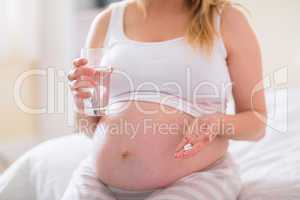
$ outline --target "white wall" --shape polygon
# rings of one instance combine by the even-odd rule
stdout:
[[[68,87],[66,81],[66,73],[72,68],[72,60],[74,56],[74,44],[76,41],[76,33],[74,28],[73,13],[75,5],[74,6],[75,1],[71,0],[63,0],[65,1],[58,0],[40,1],[40,35],[40,59],[39,68],[43,69],[47,71],[47,77],[44,77],[39,88],[40,94],[39,105],[43,105],[46,109],[46,113],[40,115],[38,124],[40,133],[42,138],[46,139],[72,133],[73,128],[68,123],[69,115],[67,96],[68,98]],[[59,93],[59,84],[63,84],[63,93]]]
[[[281,0],[236,0],[236,2],[240,3],[250,11],[250,15],[249,19],[257,32],[262,48],[264,63],[264,70],[266,75],[271,74],[279,68],[288,67],[288,74],[289,86],[294,87],[300,87],[300,79],[298,78],[300,74],[300,0],[289,0],[285,1]],[[284,80],[284,77],[280,78]]]
[[[38,21],[38,14],[37,16],[38,7],[37,0],[17,1],[19,0],[2,0],[0,3],[0,64],[1,71],[0,76],[0,90],[2,95],[0,99],[0,108],[1,112],[0,121],[0,148],[6,142],[17,138],[30,137],[34,137],[36,130],[36,116],[30,115],[21,111],[16,105],[14,97],[14,91],[15,81],[22,72],[36,66],[35,64],[37,59],[38,45],[37,39],[39,36],[37,27]],[[23,81],[21,96],[26,104],[33,105],[37,96],[35,87],[36,83],[35,79]],[[12,123],[18,121],[18,126]]]
[[[1,45],[1,50],[13,50],[4,52],[0,51],[0,67],[4,59],[5,66],[2,68],[0,89],[5,89],[3,93],[4,95],[0,102],[1,111],[3,115],[1,119],[5,121],[0,126],[0,154],[3,154],[9,160],[13,160],[27,150],[38,143],[51,138],[73,133],[73,127],[69,122],[72,117],[68,114],[73,112],[68,107],[69,103],[68,98],[68,87],[66,83],[66,74],[71,68],[71,62],[75,54],[76,32],[74,28],[74,0],[47,0],[43,1],[37,0],[20,1],[16,0],[5,0],[5,7],[10,4],[12,19],[15,19],[15,24],[10,21],[6,20],[3,24],[10,28],[14,28],[14,30],[9,30],[8,35],[1,34],[0,44],[6,44],[6,46]],[[14,85],[18,77],[27,73],[31,73],[33,69],[46,75],[32,76],[28,77],[21,85],[20,91],[26,97],[23,103],[29,108],[45,108],[44,112],[40,114],[36,114],[26,111],[17,104],[14,100]],[[8,12],[9,10],[3,8],[4,3],[0,1],[0,11]],[[0,29],[0,33],[5,33],[4,29]],[[17,125],[11,123],[17,121]],[[60,92],[61,88],[64,92]]]

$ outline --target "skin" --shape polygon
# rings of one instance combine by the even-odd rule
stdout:
[[[265,125],[258,117],[258,115],[265,117],[266,113],[265,100],[263,90],[252,95],[253,88],[262,80],[262,66],[261,55],[259,45],[255,35],[244,15],[237,8],[231,7],[226,7],[222,14],[221,33],[228,55],[227,60],[229,72],[233,83],[233,93],[236,105],[236,115],[227,115],[220,113],[196,119],[186,115],[187,114],[176,115],[177,118],[184,117],[190,121],[189,131],[184,131],[181,136],[172,141],[174,149],[167,153],[173,153],[175,159],[168,161],[174,165],[181,166],[182,170],[175,173],[178,177],[170,177],[170,182],[191,172],[206,168],[226,152],[228,140],[236,140],[257,141],[263,138],[265,131]],[[152,42],[167,40],[184,35],[188,18],[182,0],[168,0],[162,1],[156,0],[152,0],[151,5],[148,9],[146,18],[144,19],[142,10],[137,9],[135,2],[131,2],[127,9],[124,24],[124,30],[127,36],[132,40]],[[79,104],[85,98],[89,97],[88,93],[80,91],[81,88],[89,87],[93,86],[92,76],[96,73],[93,69],[88,67],[85,59],[79,58],[74,61],[74,70],[69,74],[70,86],[73,92],[75,101]],[[101,47],[105,37],[111,13],[110,7],[97,16],[93,24],[87,40],[87,47],[94,48]],[[89,127],[83,131],[88,134],[93,134],[97,125],[102,123],[107,124],[115,122],[119,119],[109,118],[87,117],[79,113],[77,115],[77,127],[80,131],[80,120],[86,120]],[[130,158],[130,152],[135,152],[127,149],[123,150],[118,147],[111,149],[112,155],[120,156],[121,160]],[[124,113],[119,114],[120,118],[134,119],[136,114],[136,110],[130,108]],[[151,116],[156,119],[174,121],[173,116],[164,115],[163,117],[159,116]],[[214,125],[218,124],[217,130],[206,129],[199,131],[196,127],[204,126],[209,127]],[[110,177],[105,177],[106,168],[98,173],[105,181],[110,182]],[[189,151],[184,151],[183,148],[188,143],[193,144],[193,149]],[[157,187],[157,182],[152,184],[144,185],[143,189]],[[157,109],[154,105],[144,103],[142,107]],[[225,125],[230,125],[234,127],[234,133],[228,131]],[[125,179],[124,183],[116,186],[127,188]],[[102,142],[100,146],[105,149],[108,144]],[[152,182],[139,178],[139,182]],[[168,184],[168,182],[160,182],[162,186]],[[127,165],[124,163],[118,166],[121,170],[123,165]],[[129,189],[136,189],[133,184]],[[80,77],[84,77],[84,84]],[[117,142],[124,142],[124,138]],[[204,160],[207,156],[211,159]],[[218,147],[222,150],[217,151]],[[115,176],[120,177],[117,173]],[[164,26],[168,24],[171,26]]]

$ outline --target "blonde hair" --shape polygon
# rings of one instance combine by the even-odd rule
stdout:
[[[230,4],[230,0],[184,0],[186,8],[187,8],[190,15],[190,19],[186,33],[186,38],[189,43],[194,47],[200,47],[204,49],[209,53],[212,49],[214,44],[215,38],[219,35],[216,29],[215,20],[215,15],[223,9],[223,7]],[[147,0],[137,0],[144,8],[147,4]]]

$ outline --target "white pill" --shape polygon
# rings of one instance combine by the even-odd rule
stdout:
[[[193,146],[192,144],[186,144],[183,149],[185,150],[183,151],[188,151],[192,150]]]

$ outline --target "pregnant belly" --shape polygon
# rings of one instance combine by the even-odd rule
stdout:
[[[196,171],[204,169],[223,156],[227,149],[228,143],[226,139],[222,138],[218,138],[201,151],[198,155],[188,159],[175,159],[174,155],[177,144],[181,141],[183,131],[185,131],[185,126],[192,121],[193,117],[187,114],[178,111],[172,108],[153,103],[145,102],[140,102],[137,104],[131,104],[121,112],[108,115],[101,119],[94,138],[97,177],[105,183],[115,187],[132,190],[137,190],[152,189],[166,186],[180,178],[188,175]],[[114,106],[123,106],[120,104]]]

